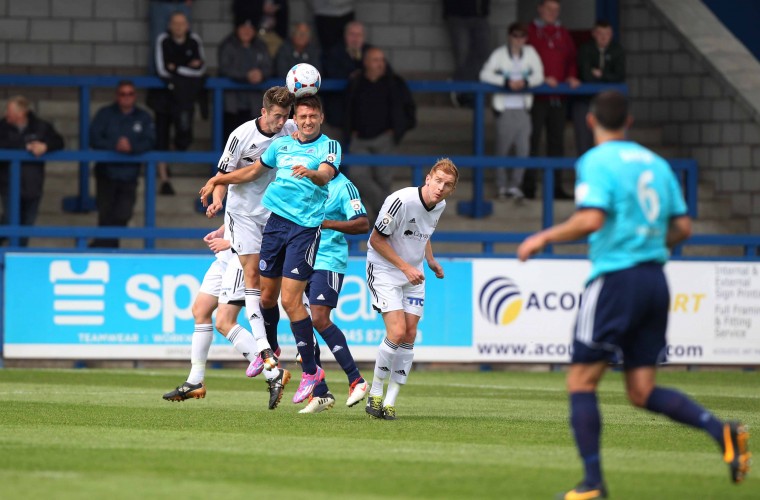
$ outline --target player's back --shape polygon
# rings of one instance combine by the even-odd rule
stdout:
[[[606,216],[604,226],[589,237],[589,255],[592,262],[592,279],[600,274],[628,268],[643,262],[665,262],[669,254],[665,242],[671,218],[686,214],[686,208],[677,179],[668,163],[661,157],[639,144],[628,141],[607,141],[584,154],[577,162],[578,179],[576,189],[576,203],[579,208],[597,208],[603,210]]]
[[[362,216],[366,216],[366,211],[361,201],[359,192],[355,186],[345,175],[338,173],[328,184],[329,195],[325,207],[325,220],[346,221]],[[348,257],[348,244],[343,233],[339,231],[330,229],[323,229],[314,268],[342,273],[346,272]]]

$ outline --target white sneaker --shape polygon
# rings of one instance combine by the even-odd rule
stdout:
[[[312,413],[318,413],[327,410],[331,409],[334,405],[336,400],[333,395],[329,391],[326,394],[320,397],[310,397],[309,402],[299,413],[303,414]]]
[[[349,396],[346,402],[346,406],[351,407],[355,405],[364,399],[369,390],[369,385],[365,379],[362,383],[358,383],[361,379],[357,379],[351,385],[349,389]]]

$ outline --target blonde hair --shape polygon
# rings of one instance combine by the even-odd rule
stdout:
[[[20,95],[16,95],[8,98],[8,103],[13,103],[16,107],[16,108],[25,113],[30,111],[31,107],[29,100],[25,97]]]
[[[263,98],[263,107],[269,111],[275,105],[286,109],[290,109],[295,99],[294,95],[290,93],[287,87],[275,86],[266,91]]]
[[[454,186],[456,187],[459,177],[459,172],[455,164],[448,158],[441,158],[436,161],[428,174],[432,176],[435,172],[440,171],[447,174],[454,176]]]

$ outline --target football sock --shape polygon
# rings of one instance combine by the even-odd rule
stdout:
[[[317,364],[315,359],[313,325],[310,317],[307,317],[302,320],[291,323],[291,329],[296,341],[296,346],[301,357],[303,373],[312,374],[316,373]]]
[[[213,340],[213,326],[210,324],[196,324],[194,330],[191,342],[191,370],[186,381],[191,384],[197,384],[204,380],[205,375],[206,363],[210,347]]]
[[[349,383],[360,377],[359,371],[348,347],[344,333],[340,329],[337,325],[332,324],[327,328],[319,333],[326,343],[336,360],[344,371],[348,378]]]
[[[247,360],[251,362],[255,360],[258,352],[255,341],[251,333],[236,323],[228,333],[227,338],[233,345],[235,349],[243,355]]]
[[[269,370],[265,369],[263,371],[265,377],[268,381],[273,379],[277,377],[279,374],[279,370],[276,366],[275,368]]]
[[[256,350],[258,352],[271,347],[267,339],[265,327],[260,306],[260,290],[247,288],[246,287],[245,292],[246,315],[249,321],[251,327],[251,331],[256,342]]]
[[[676,421],[690,426],[705,430],[723,447],[723,423],[711,413],[690,399],[684,394],[679,391],[667,388],[655,387],[647,400],[645,407],[650,411],[663,414]]]
[[[261,313],[264,321],[264,325],[267,339],[273,351],[276,351],[279,347],[277,336],[277,329],[280,318],[280,309],[278,305],[271,308],[261,308]]]
[[[388,388],[384,400],[384,406],[395,406],[395,402],[401,387],[401,384],[400,384],[394,380],[391,380],[388,385]]]
[[[400,343],[393,362],[390,378],[391,376],[384,402],[386,406],[394,406],[397,397],[400,390],[401,386],[406,384],[410,372],[414,357],[413,344],[407,343]]]
[[[596,392],[576,392],[570,394],[570,421],[579,453],[583,461],[585,473],[584,481],[586,485],[592,486],[599,485],[602,481],[600,455],[599,451],[600,445],[601,421]]]
[[[323,396],[329,391],[325,378],[316,385],[313,391],[313,397],[319,397]],[[320,354],[321,354],[319,345],[317,341],[316,337],[314,337],[314,349],[315,361],[317,365],[321,367],[321,359]]]
[[[392,342],[386,337],[381,343],[379,347],[374,370],[374,377],[370,391],[370,396],[383,396],[384,381],[390,374],[395,356],[398,349],[398,345]]]

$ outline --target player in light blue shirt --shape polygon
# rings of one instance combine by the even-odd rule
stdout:
[[[665,161],[644,147],[626,140],[626,131],[631,121],[626,97],[617,92],[603,92],[594,98],[587,120],[598,145],[580,158],[577,165],[576,204],[579,210],[566,221],[528,237],[518,248],[518,258],[523,261],[552,243],[577,240],[589,235],[589,254],[592,264],[592,272],[583,295],[574,331],[573,354],[566,381],[570,397],[570,421],[585,471],[584,480],[564,495],[565,499],[607,498],[607,493],[601,470],[600,446],[601,422],[596,394],[596,389],[610,361],[622,357],[628,398],[635,405],[667,416],[673,420],[706,431],[720,445],[733,482],[741,482],[749,471],[748,431],[741,423],[722,421],[681,392],[656,385],[656,365],[664,359],[670,296],[663,269],[670,249],[691,235],[691,222],[676,177]]]
[[[233,184],[253,181],[271,168],[277,168],[276,178],[267,189],[262,203],[272,211],[263,232],[260,254],[261,293],[260,314],[250,314],[253,329],[267,329],[267,337],[276,336],[276,327],[279,316],[277,301],[282,291],[281,302],[291,322],[291,326],[302,361],[303,374],[301,382],[293,398],[293,403],[300,403],[310,397],[315,387],[324,377],[324,370],[317,365],[314,354],[313,323],[301,299],[312,273],[321,233],[320,229],[324,216],[328,190],[327,185],[338,171],[341,159],[340,145],[321,134],[321,127],[324,117],[320,100],[315,94],[296,99],[294,118],[298,129],[297,138],[283,137],[274,141],[263,155],[251,165],[222,176],[216,176],[209,180],[200,193],[202,199],[209,195],[217,184]],[[275,366],[277,361],[272,349],[263,349],[260,355],[266,367]]]

